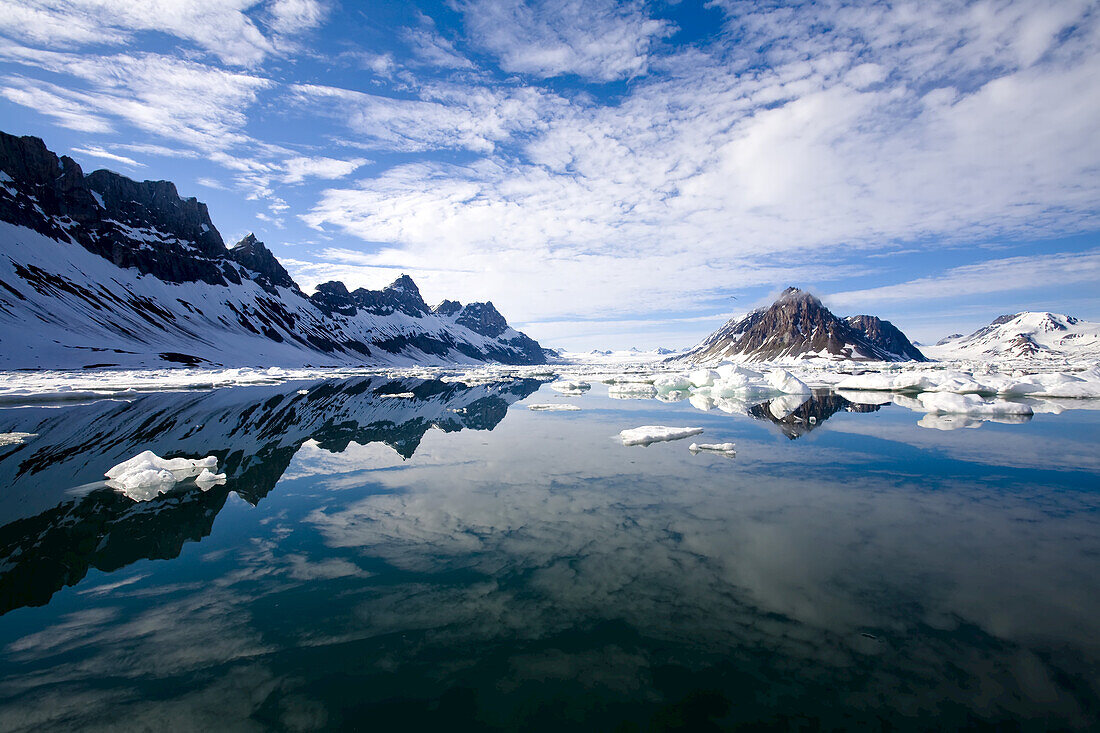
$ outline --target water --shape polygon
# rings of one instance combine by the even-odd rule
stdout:
[[[0,730],[115,728],[240,730],[387,729],[644,730],[1022,727],[1026,729],[1090,728],[1100,719],[1100,412],[1086,409],[947,432],[917,427],[919,415],[897,406],[857,407],[824,392],[781,421],[765,403],[739,416],[650,400],[611,400],[601,384],[582,397],[563,397],[534,381],[475,386],[376,378],[151,395],[128,401],[1,410],[0,430],[39,433],[24,445],[0,449]],[[191,486],[140,504],[94,483],[106,468],[146,448],[163,455],[217,455],[231,480],[205,493]],[[646,424],[704,427],[698,438],[637,448],[620,445],[618,431]],[[688,452],[691,441],[737,443],[736,457]],[[575,402],[581,412],[531,412],[526,403]]]

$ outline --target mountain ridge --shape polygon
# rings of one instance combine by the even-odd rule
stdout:
[[[1017,313],[998,316],[989,324],[967,335],[955,334],[939,341],[929,352],[940,359],[984,359],[988,358],[1037,359],[1100,358],[1100,323],[1088,321],[1064,314],[1042,311],[1022,311]]]
[[[205,203],[181,197],[171,181],[135,181],[105,169],[85,175],[73,158],[54,155],[40,138],[0,133],[0,338],[5,344],[0,363],[4,368],[73,368],[97,366],[162,366],[170,362],[224,366],[303,366],[443,364],[494,361],[513,364],[542,364],[547,354],[535,340],[510,327],[491,303],[454,303],[453,312],[436,312],[427,306],[411,278],[403,274],[382,290],[348,289],[340,282],[325,283],[307,297],[271,251],[252,233],[229,249],[211,220]]]

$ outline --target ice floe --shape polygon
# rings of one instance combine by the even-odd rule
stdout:
[[[560,380],[550,383],[550,388],[563,394],[570,395],[579,395],[589,390],[591,386],[589,382],[577,380]]]
[[[545,404],[532,404],[528,405],[528,408],[533,411],[579,411],[582,409],[574,404],[552,403],[547,403]]]
[[[692,453],[703,452],[710,452],[723,453],[727,454],[736,452],[736,445],[730,441],[725,443],[705,444],[692,443],[688,448]]]
[[[192,478],[208,487],[225,479],[225,474],[214,474],[210,469],[217,469],[217,458],[213,456],[197,459],[178,458],[168,459],[161,458],[151,451],[145,451],[109,469],[105,474],[109,486],[139,501],[146,501],[173,488],[178,483]]]
[[[655,426],[649,425],[621,431],[619,436],[624,446],[647,445],[651,443],[677,440],[703,433],[703,427],[681,427]]]
[[[0,446],[15,445],[23,443],[30,438],[36,437],[36,433],[18,432],[9,432],[7,433],[0,433]]]

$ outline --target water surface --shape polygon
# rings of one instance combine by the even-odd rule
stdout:
[[[249,730],[373,729],[652,730],[751,728],[1089,728],[1100,718],[1100,411],[1080,410],[947,432],[917,426],[919,415],[896,405],[858,405],[827,391],[802,404],[743,405],[743,415],[701,411],[689,403],[609,399],[602,384],[580,397],[562,396],[533,380],[477,385],[365,377],[201,392],[152,394],[129,401],[0,410],[0,430],[38,433],[25,444],[0,449],[0,730],[132,727]],[[147,448],[165,456],[217,454],[230,480],[206,493],[189,484],[149,502],[135,502],[97,483],[105,469]],[[642,447],[623,447],[618,431],[647,424],[704,427],[702,437]],[[736,456],[689,452],[691,441],[737,444]],[[574,402],[580,412],[532,412],[527,403]]]

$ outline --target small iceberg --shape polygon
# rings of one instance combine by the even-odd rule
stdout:
[[[533,411],[579,411],[582,409],[576,405],[559,403],[548,403],[546,404],[534,404],[528,405],[528,408]]]
[[[811,391],[808,385],[787,371],[782,369],[776,369],[769,373],[768,378],[768,382],[775,390],[788,395],[810,395]]]
[[[213,456],[197,459],[178,458],[168,459],[161,458],[151,451],[145,451],[113,467],[105,473],[108,486],[138,501],[146,501],[170,490],[178,483],[193,478],[198,485],[205,490],[218,483],[225,482],[225,474],[217,474],[212,471],[217,469],[217,458]]]
[[[703,433],[703,428],[698,427],[642,426],[640,427],[621,431],[619,436],[624,446],[645,445],[656,442],[671,441],[693,436]]]
[[[708,444],[702,444],[692,443],[688,448],[692,453],[707,452],[713,452],[728,455],[734,454],[736,450],[735,444],[731,442],[726,443]]]
[[[577,396],[589,390],[591,386],[588,382],[576,380],[561,380],[549,384],[550,388],[563,394]]]

